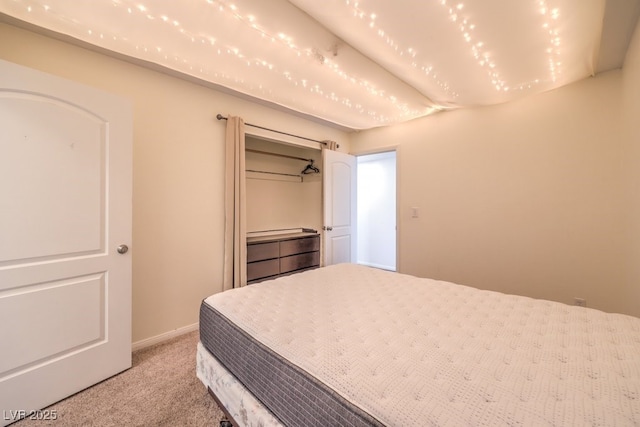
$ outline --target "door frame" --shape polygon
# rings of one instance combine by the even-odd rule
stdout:
[[[401,243],[402,215],[400,215],[401,201],[402,196],[401,189],[401,176],[399,167],[401,155],[401,149],[400,145],[389,145],[363,150],[356,150],[350,153],[356,157],[375,154],[390,152],[392,151],[396,153],[396,201],[395,199],[396,207],[396,243],[395,241],[396,249],[396,272],[400,272],[403,271],[401,263],[402,258],[400,253]]]

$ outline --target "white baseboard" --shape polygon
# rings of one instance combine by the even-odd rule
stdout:
[[[132,351],[139,350],[168,340],[190,332],[194,331],[198,329],[198,323],[190,325],[152,337],[135,342],[132,345]]]
[[[357,261],[358,264],[366,266],[385,270],[390,271],[396,271],[396,268],[390,266],[379,264],[366,262],[362,261]]]

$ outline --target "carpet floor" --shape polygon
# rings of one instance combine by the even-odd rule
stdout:
[[[14,427],[77,426],[218,426],[223,414],[195,374],[195,360],[198,330],[153,346],[134,352],[132,358],[132,368],[46,408],[51,411],[56,410],[57,420],[33,420],[25,419],[11,425]]]

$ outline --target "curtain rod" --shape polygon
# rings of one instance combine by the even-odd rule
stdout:
[[[318,143],[325,145],[327,145],[327,142],[316,140],[309,138],[276,130],[248,123],[245,123],[245,125],[265,130],[281,134],[298,138]],[[216,118],[219,120],[227,120],[227,118],[220,114],[217,114]]]

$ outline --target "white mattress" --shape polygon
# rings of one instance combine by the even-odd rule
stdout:
[[[531,425],[640,425],[640,319],[633,317],[488,291],[349,264],[340,264],[214,295],[205,301],[260,342],[316,377],[338,393],[388,426]]]

